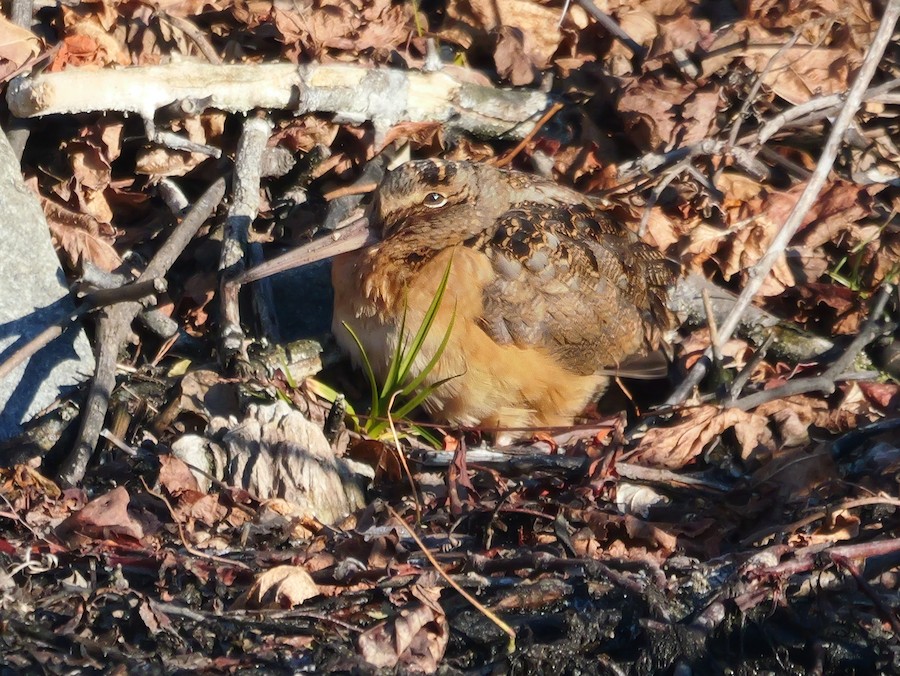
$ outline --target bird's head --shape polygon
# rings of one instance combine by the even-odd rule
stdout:
[[[507,172],[488,165],[432,159],[407,162],[387,173],[376,192],[368,217],[245,272],[236,278],[237,283],[248,283],[294,267],[362,248],[388,247],[395,257],[422,260],[428,258],[429,254],[474,238],[495,225],[498,217],[508,210],[514,201],[532,198],[535,185],[532,179],[516,172]],[[553,201],[554,193],[544,197]]]
[[[485,165],[439,160],[420,160],[406,163],[387,173],[380,186],[373,204],[373,225],[377,236],[384,241],[404,242],[414,247],[439,248],[464,241],[479,234],[507,209],[509,204],[509,187],[500,178],[504,172]]]

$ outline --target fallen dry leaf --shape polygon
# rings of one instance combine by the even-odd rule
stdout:
[[[652,507],[668,504],[671,500],[650,486],[623,481],[619,481],[616,486],[616,505],[621,513],[629,515],[637,515],[643,517],[647,517]]]
[[[638,44],[646,48],[651,46],[659,34],[660,27],[657,21],[657,16],[646,8],[633,7],[628,11],[623,11],[617,14],[618,23],[624,32]],[[627,46],[618,41],[614,41],[604,59],[604,63],[612,74],[619,77],[623,77],[634,73],[633,54]]]
[[[334,141],[340,128],[337,124],[315,116],[306,116],[288,121],[278,130],[274,133],[270,140],[270,145],[283,146],[293,153],[305,153],[320,145],[328,148]]]
[[[440,590],[436,588],[426,590],[420,588],[416,594],[418,599],[401,609],[393,619],[384,621],[365,631],[357,640],[357,646],[362,657],[370,664],[379,668],[402,666],[408,669],[428,673],[435,672],[445,651],[449,637],[449,626],[444,613],[438,602]]]
[[[818,486],[837,480],[837,470],[829,449],[822,445],[811,448],[807,447],[777,450],[765,464],[752,475],[752,486],[767,489],[768,494],[776,496],[781,500],[803,500],[814,494]]]
[[[846,90],[850,73],[854,72],[862,59],[862,51],[828,47],[818,44],[813,44],[801,38],[789,49],[781,51],[781,47],[787,42],[788,36],[775,34],[767,30],[754,20],[742,20],[733,25],[730,30],[723,32],[709,45],[707,58],[703,62],[703,77],[708,77],[739,57],[746,66],[762,77],[763,82],[779,96],[792,104],[804,103],[814,97],[842,92]]]
[[[207,528],[214,528],[222,522],[229,514],[238,517],[238,520],[246,520],[246,515],[239,510],[230,511],[220,500],[218,494],[207,494],[189,490],[181,493],[175,512],[175,519],[185,525],[187,533],[193,534],[198,531],[197,524],[201,524]]]
[[[839,46],[845,41],[850,48],[862,49],[870,45],[872,33],[876,27],[872,4],[864,0],[807,0],[787,2],[780,0],[750,0],[746,6],[746,15],[758,21],[761,26],[769,29],[802,30],[805,38],[813,43],[832,41]],[[844,26],[850,30],[842,30]]]
[[[630,538],[647,542],[655,549],[661,549],[663,554],[669,554],[675,551],[677,544],[677,536],[669,532],[664,528],[631,515],[625,515],[624,523],[626,528],[627,533]]]
[[[83,508],[60,523],[56,530],[57,536],[71,547],[83,546],[94,540],[116,540],[124,538],[140,541],[151,532],[156,530],[154,522],[148,520],[149,514],[139,519],[129,511],[130,496],[124,487],[119,487],[87,503]]]
[[[282,35],[286,44],[302,45],[308,55],[320,60],[332,49],[339,50],[353,49],[353,38],[361,23],[360,16],[349,3],[338,3],[325,0],[317,0],[314,5],[316,11],[304,11],[288,4],[275,6],[272,13],[275,25]],[[288,56],[296,60],[300,55],[289,51]]]
[[[318,595],[319,589],[306,570],[298,566],[284,565],[273,568],[258,575],[251,587],[237,598],[232,606],[232,610],[248,609],[257,610],[272,610],[293,608],[302,605],[305,601]]]
[[[42,206],[52,235],[56,245],[67,261],[71,270],[80,270],[84,261],[89,261],[99,268],[108,271],[114,270],[121,265],[121,259],[113,247],[101,232],[102,224],[87,214],[75,212],[49,200],[41,199]]]
[[[199,492],[199,486],[197,480],[185,462],[172,455],[165,455],[160,457],[160,472],[158,478],[159,485],[167,491],[169,495],[176,496],[186,491],[192,491]]]
[[[846,510],[842,510],[829,515],[820,522],[822,526],[809,533],[795,533],[789,540],[791,544],[799,547],[820,544],[829,544],[835,542],[850,540],[855,538],[860,534],[861,519],[856,515]]]
[[[350,446],[348,450],[348,456],[356,461],[365,463],[375,469],[376,477],[389,482],[396,482],[402,480],[404,475],[403,466],[395,448],[378,440],[364,439]]]
[[[713,133],[716,128],[716,118],[719,95],[715,89],[700,89],[696,85],[669,80],[663,81],[643,77],[625,86],[617,104],[617,111],[630,138],[639,148],[649,151],[660,152],[699,141]]]
[[[531,84],[538,76],[538,70],[526,50],[524,37],[521,30],[507,26],[501,26],[497,31],[497,45],[494,52],[494,59],[498,73],[512,84],[518,86]]]
[[[736,409],[722,409],[716,406],[705,405],[684,411],[675,425],[654,427],[648,430],[635,450],[622,458],[629,462],[669,469],[680,469],[704,452],[707,445],[727,430],[733,429],[741,449],[741,457],[746,458],[758,455],[759,446],[768,451],[774,448],[774,442],[765,417]]]
[[[357,33],[355,49],[359,51],[373,50],[375,56],[382,55],[386,56],[394,49],[403,44],[415,33],[415,29],[412,14],[416,5],[404,3],[394,5],[384,0],[366,3],[362,12],[363,22]]]
[[[900,405],[900,387],[895,383],[861,382],[857,384],[866,398],[876,406],[885,412],[892,411],[896,412]]]
[[[537,68],[541,70],[547,68],[562,39],[559,23],[562,14],[558,8],[548,7],[530,0],[451,0],[446,8],[448,16],[481,29],[486,33],[501,27],[516,29],[521,35],[523,43],[522,48],[524,52]],[[584,10],[576,6],[570,9],[574,22],[584,24],[585,19]]]
[[[39,53],[41,44],[39,39],[30,31],[14,24],[0,14],[0,82],[5,82],[25,64]]]

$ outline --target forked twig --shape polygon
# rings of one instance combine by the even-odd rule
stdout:
[[[894,27],[900,15],[900,0],[889,0],[878,29],[857,76],[847,95],[846,100],[834,123],[815,170],[799,199],[782,227],[773,239],[767,251],[755,266],[750,269],[748,282],[728,316],[720,327],[720,339],[724,342],[731,337],[743,314],[750,305],[775,263],[799,228],[805,216],[823,188],[843,141],[843,136],[853,119],[859,107],[893,33]],[[683,402],[706,373],[706,366],[701,359],[692,369],[686,378],[668,400],[669,405]]]
[[[885,284],[881,288],[868,317],[853,340],[840,357],[834,362],[819,376],[795,379],[775,388],[749,395],[734,402],[731,406],[744,410],[749,410],[768,402],[786,397],[813,391],[821,391],[829,394],[834,391],[836,382],[844,377],[846,371],[862,350],[883,332],[880,320],[892,291],[892,285]]]
[[[144,307],[138,302],[117,303],[99,322],[96,339],[97,349],[96,369],[84,406],[78,438],[73,448],[61,465],[58,473],[61,484],[74,485],[81,481],[98,440],[109,405],[109,398],[115,385],[116,366],[119,350],[131,330],[131,322]],[[139,282],[164,276],[184,249],[221,201],[225,192],[225,178],[220,178],[214,182],[195,203],[192,209],[164,243],[139,278]]]
[[[826,17],[821,17],[816,20],[805,22],[795,30],[791,38],[780,47],[767,62],[763,69],[757,74],[754,82],[735,118],[728,140],[728,147],[734,146],[738,139],[742,122],[747,116],[758,94],[764,83],[765,76],[770,72],[780,57],[793,47],[806,30],[824,21]]]
[[[117,303],[142,300],[154,294],[164,293],[166,289],[165,279],[156,278],[142,282],[129,284],[113,289],[101,289],[90,293],[85,296],[81,305],[73,311],[66,311],[50,321],[50,325],[13,353],[10,357],[0,364],[0,381],[19,365],[67,330],[75,321],[92,311]]]

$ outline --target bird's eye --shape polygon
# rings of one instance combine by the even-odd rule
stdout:
[[[447,198],[442,194],[435,192],[429,192],[422,201],[424,205],[430,208],[439,208],[444,206],[447,202]]]

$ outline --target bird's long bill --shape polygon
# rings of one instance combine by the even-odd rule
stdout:
[[[363,217],[346,226],[327,235],[248,270],[237,276],[231,283],[244,284],[260,280],[278,273],[368,246],[378,241],[370,229],[369,218]]]

